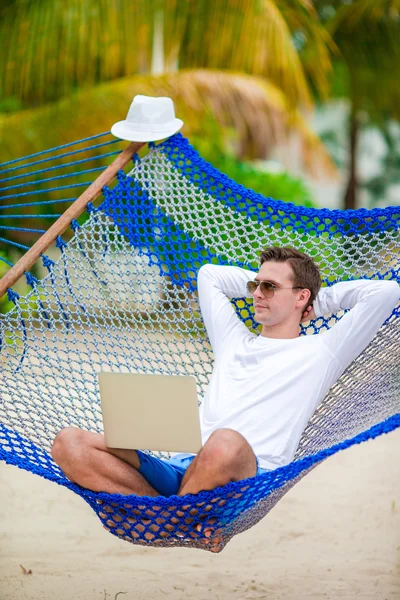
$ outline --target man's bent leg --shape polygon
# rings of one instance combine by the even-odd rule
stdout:
[[[213,489],[233,481],[238,481],[255,476],[257,472],[257,460],[251,447],[241,434],[231,429],[219,429],[212,434],[200,452],[195,458],[187,470],[178,493],[182,495],[190,493],[194,494],[200,491]]]
[[[60,431],[55,438],[52,449],[52,457],[65,474],[68,479],[92,491],[114,494],[134,494],[140,496],[158,496],[158,493],[137,470],[140,464],[137,454],[134,450],[110,449],[105,444],[103,435],[70,427]]]
[[[252,449],[244,437],[236,431],[228,429],[221,429],[215,431],[209,438],[201,451],[193,460],[186,472],[179,491],[180,495],[213,489],[233,481],[237,481],[255,476],[257,472],[257,460]],[[223,546],[222,530],[217,524],[217,516],[207,516],[207,507],[202,515],[195,508],[189,513],[193,515],[192,524],[195,530],[202,534],[201,541],[212,552],[219,552]],[[222,506],[227,500],[221,500],[218,504]]]

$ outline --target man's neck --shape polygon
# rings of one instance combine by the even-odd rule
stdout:
[[[295,323],[283,323],[272,326],[263,325],[263,327],[260,335],[263,337],[275,339],[293,339],[298,338],[300,333],[300,329],[299,324]]]

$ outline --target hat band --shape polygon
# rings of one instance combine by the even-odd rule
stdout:
[[[159,132],[170,131],[171,127],[175,127],[177,123],[174,121],[169,121],[168,123],[160,124],[142,123],[127,121],[121,121],[121,125],[125,125],[129,129],[136,131],[144,131]]]

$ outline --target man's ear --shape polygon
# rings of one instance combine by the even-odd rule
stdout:
[[[300,307],[304,310],[308,307],[311,294],[310,290],[309,290],[305,288],[301,290],[300,289],[298,296],[298,301],[299,307]]]

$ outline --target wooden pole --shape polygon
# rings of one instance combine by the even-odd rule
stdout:
[[[49,247],[56,239],[60,235],[62,235],[69,226],[72,220],[80,216],[86,208],[87,204],[99,196],[104,186],[108,185],[114,178],[119,170],[123,168],[131,159],[132,157],[146,143],[140,142],[132,142],[99,176],[73,203],[57,220],[21,258],[0,280],[0,298],[7,292],[24,273],[28,271],[36,261]]]

